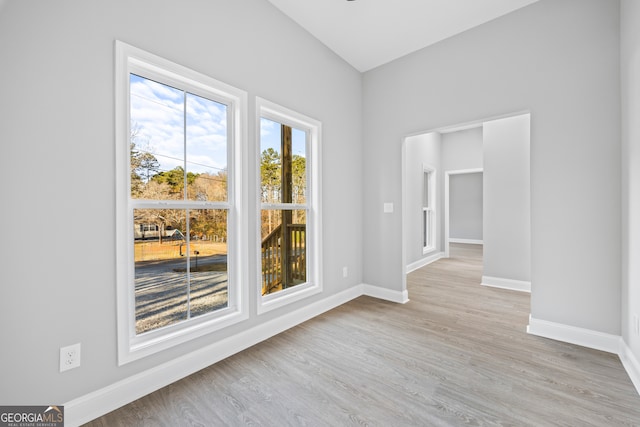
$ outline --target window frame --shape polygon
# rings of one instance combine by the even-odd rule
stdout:
[[[245,233],[247,218],[242,208],[246,190],[243,186],[245,182],[246,160],[242,154],[242,148],[247,132],[247,93],[210,77],[120,41],[115,41],[115,134],[116,168],[116,277],[118,360],[119,366],[248,319],[247,285],[243,273],[246,269],[246,256]],[[134,74],[182,89],[194,94],[223,103],[227,106],[228,136],[228,169],[227,200],[223,202],[184,200],[144,200],[131,198],[130,155],[130,74]],[[133,244],[134,225],[132,212],[136,208],[214,209],[227,209],[227,229],[228,307],[201,315],[170,325],[136,335]]]
[[[262,314],[322,292],[323,287],[322,278],[322,246],[321,193],[321,141],[322,123],[317,120],[262,98],[256,97],[256,151],[254,172],[256,170],[256,267],[256,279],[257,310],[258,314]],[[262,296],[261,221],[261,213],[263,208],[274,209],[302,209],[307,210],[306,228],[307,268],[307,282],[267,295]],[[260,163],[261,159],[261,138],[260,131],[262,118],[304,131],[306,135],[306,150],[308,158],[306,160],[306,204],[283,203],[271,204],[262,204],[260,191],[261,185]]]
[[[436,217],[437,213],[436,208],[436,169],[428,165],[423,165],[422,172],[422,187],[423,192],[422,203],[422,221],[423,245],[422,249],[423,255],[435,250]]]

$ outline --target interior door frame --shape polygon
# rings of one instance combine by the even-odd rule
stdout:
[[[483,168],[476,168],[472,169],[467,169],[444,171],[444,240],[444,257],[449,259],[450,253],[450,238],[449,234],[450,228],[450,175],[457,175],[477,173],[482,173],[484,172]],[[484,202],[484,196],[483,198],[483,204]]]

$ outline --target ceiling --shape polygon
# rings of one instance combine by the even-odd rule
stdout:
[[[364,72],[383,64],[528,5],[539,0],[332,0],[268,0],[359,71]]]

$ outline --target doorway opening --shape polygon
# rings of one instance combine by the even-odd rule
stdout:
[[[404,290],[406,290],[406,274],[441,259],[450,257],[451,245],[482,245],[482,276],[478,284],[527,292],[531,291],[530,273],[531,269],[530,204],[530,113],[519,113],[408,136],[404,139],[402,149],[403,240]],[[428,167],[437,186],[431,194],[429,218],[436,230],[432,233],[434,242],[429,251],[424,251],[424,188],[424,171]],[[455,188],[465,191],[481,186],[481,194],[469,195],[454,194]]]
[[[445,171],[444,190],[444,257],[450,257],[450,243],[483,245],[483,168]]]

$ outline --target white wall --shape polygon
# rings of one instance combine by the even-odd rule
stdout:
[[[449,238],[466,240],[479,241],[483,240],[483,172],[474,172],[476,173],[452,174],[449,178]]]
[[[443,176],[441,164],[441,137],[439,133],[435,132],[406,138],[405,149],[405,190],[407,197],[405,204],[406,211],[405,238],[406,264],[411,264],[442,250],[442,216],[443,211],[442,200]],[[436,248],[428,254],[423,254],[423,238],[422,233],[424,166],[428,166],[435,169],[436,185]]]
[[[620,334],[620,205],[620,120],[619,3],[608,0],[544,0],[367,73],[362,76],[265,1],[186,0],[179,2],[156,1],[12,0],[0,2],[0,109],[2,113],[0,177],[5,184],[0,215],[4,242],[10,242],[1,259],[0,313],[2,352],[0,400],[4,405],[64,402],[184,355],[289,311],[279,310],[118,369],[116,361],[115,301],[113,41],[119,39],[248,91],[250,100],[259,95],[324,122],[323,161],[325,296],[364,282],[399,291],[403,286],[401,219],[401,143],[405,135],[524,110],[533,112],[531,148],[532,204],[532,312],[537,318],[615,334]],[[635,0],[623,0],[623,78],[625,97],[625,219],[625,312],[638,311],[640,270],[631,262],[640,252],[634,220],[638,216],[637,175],[638,93],[638,6]],[[58,347],[82,341],[82,367],[62,374],[58,373]],[[628,336],[629,316],[624,316],[625,338],[639,355],[638,339]],[[391,200],[397,208],[393,214],[383,214],[381,206]],[[291,309],[306,307],[314,298],[297,303]],[[349,279],[342,279],[343,265],[349,266]],[[254,138],[247,142],[248,154],[255,148]],[[256,136],[253,121],[249,121],[250,134]]]
[[[0,220],[3,225],[3,248],[0,288],[0,339],[2,343],[0,401],[4,404],[63,403],[194,351],[362,282],[362,164],[361,75],[264,0],[105,1],[65,0],[7,1],[0,14],[0,109],[2,113],[0,175],[4,184]],[[115,275],[114,40],[119,39],[249,92],[249,134],[244,154],[255,156],[255,96],[260,96],[323,122],[324,294],[298,302],[293,306],[251,318],[246,322],[118,368],[116,358]],[[59,347],[79,342],[83,345],[81,367],[61,374],[58,370]],[[253,222],[249,226],[249,254],[258,249]],[[251,256],[248,274],[257,274],[256,257]],[[255,203],[247,205],[249,218],[255,217]],[[250,313],[255,313],[256,295],[251,295]],[[342,266],[348,266],[349,278],[342,278]],[[255,183],[256,175],[252,169],[247,176]],[[256,193],[247,195],[249,201],[255,200]]]
[[[530,282],[531,266],[530,187],[529,155],[530,147],[530,115],[526,114],[483,123],[483,141],[484,145],[483,158],[483,195],[484,199],[483,224],[484,245],[483,250],[483,275],[495,278]]]
[[[640,259],[640,92],[640,26],[640,2],[633,0],[623,0],[621,4],[621,44],[622,108],[622,195],[623,202],[622,243],[623,250],[622,265],[623,284],[622,291],[622,334],[625,342],[635,356],[636,361],[640,361],[640,337],[635,332],[633,324],[635,315],[640,316]],[[636,373],[640,376],[640,365],[636,365]],[[640,381],[635,385],[640,389]]]
[[[449,178],[449,238],[482,240],[482,174],[468,175],[459,175],[451,174]],[[479,123],[476,127],[442,134],[442,163],[444,172],[478,169],[483,169],[483,140],[482,127]],[[463,237],[472,235],[477,237]],[[480,184],[479,193],[477,188]]]
[[[364,217],[364,282],[397,290],[404,289],[401,253],[401,212],[385,216],[379,209],[383,201],[395,201],[399,206],[401,191],[401,141],[405,135],[522,111],[531,111],[531,139],[532,315],[539,319],[612,334],[620,334],[620,123],[619,8],[617,2],[606,0],[542,0],[527,7],[368,72],[364,76],[364,138],[367,148],[364,152],[364,209],[371,214]]]
[[[442,141],[443,145],[442,154],[442,163],[444,171],[449,171],[475,169],[480,169],[483,165],[483,142],[482,125],[473,128],[446,133],[442,133]]]

